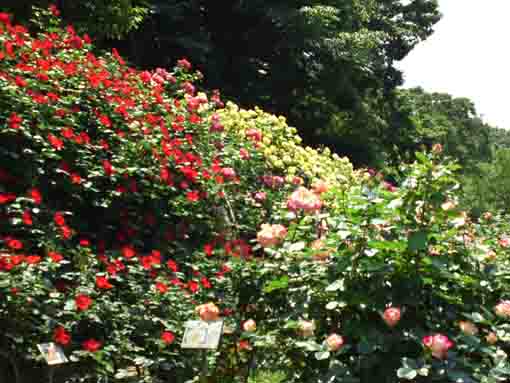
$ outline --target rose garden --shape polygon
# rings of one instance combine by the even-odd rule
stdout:
[[[207,382],[249,382],[261,372],[282,374],[285,382],[505,382],[510,376],[507,354],[510,338],[510,226],[508,218],[493,211],[475,220],[458,207],[457,165],[443,156],[441,145],[417,155],[417,161],[399,166],[400,178],[389,182],[385,175],[368,169],[354,170],[348,160],[328,151],[306,147],[285,120],[258,109],[246,110],[222,98],[220,91],[200,91],[201,74],[184,58],[171,70],[140,71],[130,67],[116,51],[95,55],[90,37],[78,35],[71,26],[61,26],[56,9],[38,10],[38,20],[29,28],[12,23],[10,14],[0,13],[0,347],[1,379],[7,382],[198,382],[203,362],[201,352],[180,348],[186,320],[222,320],[231,331],[224,333],[218,348],[207,353]],[[69,360],[65,365],[49,368],[36,345],[50,342],[60,346]]]

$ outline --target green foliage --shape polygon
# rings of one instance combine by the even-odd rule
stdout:
[[[467,174],[463,177],[464,199],[464,203],[479,214],[485,211],[499,211],[508,212],[510,205],[510,149],[506,148],[497,150],[491,162],[483,162],[479,164],[476,170],[469,174]]]
[[[434,144],[439,143],[443,146],[445,153],[457,160],[467,170],[474,168],[477,163],[489,160],[491,156],[491,141],[490,136],[493,128],[483,122],[477,114],[473,102],[465,98],[455,98],[447,94],[439,93],[429,93],[420,88],[404,90],[399,90],[391,117],[393,134],[386,139],[385,147],[393,146],[400,155],[408,156],[423,147],[431,148]]]
[[[86,0],[74,1],[24,0],[2,0],[2,7],[14,13],[19,21],[25,21],[31,16],[31,7],[35,5],[42,7],[52,4],[56,5],[58,10],[67,22],[73,24],[80,33],[87,33],[91,35],[96,39],[119,39],[124,37],[130,32],[139,28],[150,13],[150,0]]]
[[[376,152],[384,149],[380,144],[380,138],[387,127],[384,119],[387,99],[395,87],[402,83],[401,75],[393,65],[393,61],[403,59],[413,47],[432,33],[432,26],[440,19],[436,0],[416,0],[403,4],[400,0],[340,1],[327,1],[311,0],[292,2],[280,0],[271,2],[230,0],[219,2],[174,0],[170,1],[152,0],[153,12],[146,23],[121,44],[117,44],[136,65],[147,67],[164,66],[183,56],[189,57],[205,75],[207,88],[219,88],[227,96],[246,108],[257,105],[270,112],[286,116],[292,126],[296,126],[308,145],[326,145],[339,154],[348,155],[358,163],[367,164],[380,157]]]

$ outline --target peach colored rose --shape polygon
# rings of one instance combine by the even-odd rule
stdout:
[[[257,327],[256,328],[256,323],[254,320],[250,319],[249,319],[243,323],[243,330],[247,332],[255,332]]]
[[[327,337],[326,342],[327,345],[330,351],[336,351],[341,348],[344,343],[344,341],[343,337],[337,334],[332,334]]]
[[[304,337],[310,337],[314,335],[315,325],[312,321],[305,321],[303,320],[299,322],[298,327],[300,335]]]
[[[262,224],[261,229],[257,234],[257,241],[264,247],[270,247],[274,246],[278,244],[286,237],[287,233],[287,229],[283,225],[277,224]]]
[[[436,358],[441,359],[445,359],[447,355],[449,349],[454,346],[453,342],[446,336],[441,334],[434,334],[436,335],[428,336],[424,337],[422,341],[424,345],[431,350],[432,354]]]
[[[389,307],[384,311],[383,315],[383,319],[386,324],[390,327],[394,327],[397,325],[401,318],[401,312],[400,308],[396,307]]]
[[[459,323],[459,327],[462,332],[466,335],[470,335],[474,336],[478,334],[479,331],[477,327],[473,322],[467,321],[460,321]]]
[[[219,309],[215,304],[210,302],[210,303],[203,304],[196,307],[195,311],[200,317],[203,321],[214,321],[219,319],[219,313],[220,313]]]
[[[322,208],[322,202],[318,196],[313,192],[304,187],[300,187],[292,193],[287,202],[287,207],[293,211],[302,210],[306,213],[312,213],[316,212]]]

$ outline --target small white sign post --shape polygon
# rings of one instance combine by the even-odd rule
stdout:
[[[61,347],[52,342],[50,343],[37,344],[39,350],[44,357],[48,365],[56,365],[65,363],[69,362],[63,351]]]
[[[208,366],[207,355],[207,350],[212,349],[217,349],[223,332],[223,321],[222,319],[214,321],[189,321],[185,323],[185,331],[181,345],[181,348],[186,349],[195,349],[202,350],[202,364],[200,380],[202,382],[206,382]]]
[[[53,379],[56,365],[63,364],[69,362],[62,348],[51,341],[50,343],[37,344],[39,350],[44,357],[49,367],[49,383],[53,383]]]

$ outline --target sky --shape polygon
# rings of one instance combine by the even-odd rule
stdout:
[[[439,0],[440,9],[443,16],[442,20],[436,24],[434,34],[413,49],[404,60],[397,65],[404,73],[405,80],[404,87],[420,86],[428,91],[445,92],[457,97],[467,97],[474,101],[478,112],[488,124],[510,130],[510,0]]]

